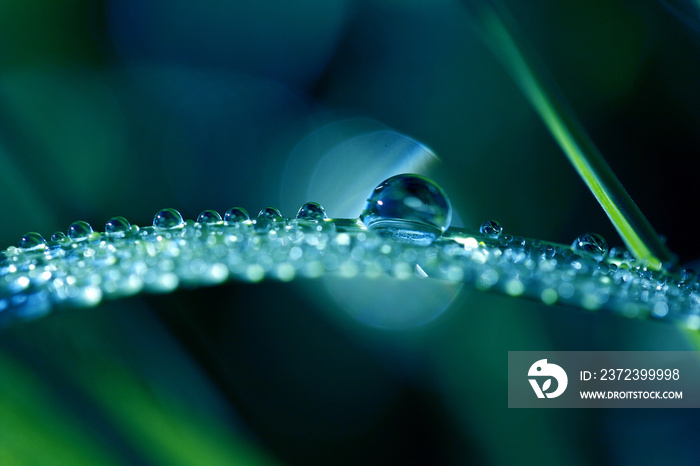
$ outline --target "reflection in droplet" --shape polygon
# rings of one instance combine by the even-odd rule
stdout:
[[[42,249],[46,245],[46,241],[44,239],[39,233],[33,232],[28,232],[23,235],[19,242],[18,247],[24,250],[29,250]]]
[[[197,219],[197,223],[204,224],[216,224],[221,223],[222,219],[219,213],[214,210],[205,210],[199,214]]]
[[[409,174],[404,174],[389,178],[376,187],[370,195],[360,217],[363,222],[367,227],[384,235],[395,237],[398,241],[424,245],[429,244],[440,236],[450,225],[452,214],[451,205],[445,193],[439,186],[429,179],[419,175]]]
[[[105,225],[105,232],[107,236],[121,237],[125,235],[129,232],[131,228],[131,224],[126,218],[119,216],[110,219]]]
[[[493,238],[494,239],[498,238],[502,234],[503,228],[497,221],[491,220],[486,220],[480,227],[480,233],[489,238]]]
[[[182,216],[176,209],[171,208],[163,209],[156,214],[153,220],[153,226],[157,228],[168,229],[183,227],[185,223]]]
[[[230,223],[235,223],[239,222],[248,221],[250,218],[247,210],[241,207],[233,207],[226,212],[223,218],[225,222]]]
[[[297,219],[314,220],[322,220],[327,218],[324,208],[320,204],[313,202],[308,202],[301,207],[298,212],[296,216]]]
[[[283,219],[281,212],[277,208],[267,207],[259,211],[258,218],[262,219],[266,219],[272,221],[282,221]]]
[[[601,235],[593,233],[587,233],[581,235],[574,240],[572,247],[576,253],[589,256],[597,261],[601,261],[608,254],[608,246],[606,240]]]
[[[67,236],[71,239],[75,241],[79,241],[87,239],[89,235],[93,234],[93,229],[89,223],[84,221],[74,221],[69,227]]]

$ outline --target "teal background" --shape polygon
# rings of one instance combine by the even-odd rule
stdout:
[[[271,204],[290,217],[306,200],[326,204],[332,217],[334,202],[375,185],[405,165],[430,175],[446,190],[461,224],[472,229],[488,218],[502,222],[506,233],[564,243],[587,231],[600,232],[613,246],[621,243],[604,214],[508,76],[473,33],[464,6],[452,0],[303,1],[88,1],[4,0],[0,10],[0,242],[13,246],[27,230],[48,236],[79,218],[99,230],[115,214],[146,226],[161,207],[175,207],[190,219],[203,210],[243,206],[253,213]],[[20,324],[0,332],[0,464],[383,464],[388,463],[475,464],[696,464],[697,421],[693,411],[507,410],[507,350],[692,350],[686,336],[672,326],[463,290],[446,310],[429,324],[406,330],[383,330],[365,326],[348,314],[331,289],[320,280],[288,283],[237,284],[108,302],[93,309],[62,310],[39,321]],[[684,264],[700,259],[695,235],[700,113],[698,10],[690,0],[680,9],[652,0],[507,1],[516,20],[626,188]],[[304,198],[328,148],[379,127],[427,145],[438,157],[389,155],[370,144],[342,156],[359,162],[341,175],[315,177],[321,199]],[[321,131],[336,123],[340,131]],[[310,153],[297,158],[301,146]]]

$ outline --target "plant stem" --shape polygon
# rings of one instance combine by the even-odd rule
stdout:
[[[537,60],[513,22],[504,5],[497,0],[465,0],[477,30],[486,44],[499,59],[511,75],[583,180],[601,205],[633,256],[647,266],[655,269],[668,268],[675,264],[675,258],[626,191],[552,81]]]

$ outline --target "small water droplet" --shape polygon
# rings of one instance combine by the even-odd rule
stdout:
[[[543,249],[544,258],[545,257],[550,259],[554,257],[557,252],[557,248],[552,245],[545,245]]]
[[[197,219],[197,223],[211,225],[221,223],[222,219],[219,213],[214,210],[205,210],[199,214]]]
[[[281,212],[277,208],[267,207],[259,211],[258,218],[262,219],[266,219],[272,221],[282,221],[283,219]]]
[[[183,227],[185,223],[182,216],[176,209],[171,208],[167,208],[159,211],[154,217],[153,222],[153,226],[157,228],[168,229]]]
[[[606,240],[601,235],[593,233],[587,233],[581,235],[574,240],[572,247],[576,253],[589,256],[598,261],[602,261],[608,252],[608,246]]]
[[[224,221],[228,223],[234,223],[246,221],[250,220],[249,214],[248,214],[247,210],[241,207],[233,207],[226,212],[224,216]]]
[[[68,240],[68,237],[63,232],[59,231],[53,233],[50,239],[51,239],[52,242],[56,242],[60,243],[64,242]]]
[[[509,244],[510,247],[515,247],[513,248],[521,247],[525,246],[526,242],[525,238],[520,236],[516,236],[514,237],[513,237]]]
[[[93,233],[93,230],[90,224],[84,221],[76,221],[71,224],[68,229],[68,237],[75,241],[81,241],[87,239],[89,235]]]
[[[502,246],[505,246],[512,241],[513,241],[513,235],[503,235],[501,236],[501,240],[500,242]]]
[[[105,232],[107,236],[119,237],[124,236],[131,230],[131,224],[126,218],[119,216],[111,218],[106,224],[105,227]]]
[[[319,221],[327,218],[325,210],[320,204],[313,202],[308,202],[301,207],[298,212],[296,216],[297,219],[312,220]]]
[[[20,240],[18,246],[20,249],[27,250],[34,250],[43,249],[46,244],[46,242],[42,236],[38,233],[34,232],[29,232],[24,234]]]
[[[492,220],[486,220],[480,227],[480,233],[489,238],[497,239],[502,234],[503,228],[499,222]]]
[[[452,213],[451,205],[445,193],[437,184],[425,177],[413,174],[403,174],[389,178],[376,187],[370,195],[360,216],[361,220],[367,227],[384,235],[393,236],[399,241],[417,244],[429,244],[439,237],[450,225]]]
[[[681,286],[685,285],[686,286],[692,286],[696,281],[698,277],[695,271],[690,268],[686,268],[681,271],[680,276],[679,285]]]

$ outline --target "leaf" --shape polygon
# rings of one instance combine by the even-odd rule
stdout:
[[[543,383],[542,388],[542,392],[545,392],[550,388],[551,384],[551,380],[553,379],[548,379]]]
[[[418,245],[368,230],[356,219],[329,219],[318,221],[279,218],[276,222],[265,219],[208,225],[201,225],[189,220],[174,228],[135,227],[120,237],[95,232],[86,239],[64,239],[24,250],[10,246],[0,257],[0,326],[45,315],[60,305],[87,307],[96,305],[106,298],[118,298],[143,292],[166,293],[181,287],[201,287],[232,281],[258,282],[265,279],[288,281],[298,278],[317,278],[326,274],[344,278],[389,276],[399,280],[437,279],[455,283],[464,283],[480,290],[539,300],[547,304],[563,304],[590,310],[607,309],[626,317],[644,317],[674,322],[693,330],[700,328],[700,289],[693,273],[682,277],[650,270],[637,264],[626,251],[615,250],[600,257],[560,244],[506,235],[493,238],[453,227],[429,246]]]

